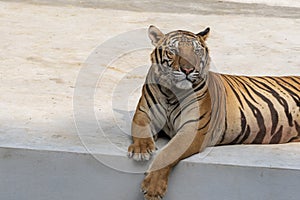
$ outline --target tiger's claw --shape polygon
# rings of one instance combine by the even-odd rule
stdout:
[[[134,143],[129,146],[127,155],[128,155],[129,158],[132,158],[137,161],[146,161],[150,160],[151,157],[156,148],[154,142],[152,138],[135,138],[135,139]]]
[[[165,171],[163,170],[159,170],[157,171],[148,173],[148,174],[145,178],[142,184],[141,189],[144,195],[144,199],[147,200],[160,200],[164,197],[167,190],[167,176],[165,176]]]

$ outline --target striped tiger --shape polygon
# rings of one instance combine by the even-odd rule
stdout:
[[[128,149],[128,156],[138,161],[143,160],[149,160],[152,154],[156,149],[154,140],[162,133],[168,135],[171,139],[155,157],[151,164],[141,187],[146,200],[162,199],[167,190],[168,176],[171,170],[180,160],[200,152],[206,147],[211,146],[233,144],[275,144],[300,141],[300,76],[290,76],[279,77],[271,76],[238,76],[222,74],[209,71],[210,65],[209,51],[205,43],[210,31],[209,27],[197,34],[180,30],[164,34],[154,26],[149,26],[148,35],[155,47],[151,55],[152,64],[148,72],[132,122],[132,136],[133,142]]]

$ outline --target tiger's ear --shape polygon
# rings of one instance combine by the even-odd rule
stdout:
[[[164,37],[164,34],[156,27],[152,25],[148,28],[148,35],[154,46],[157,46],[158,42]]]
[[[200,32],[196,34],[199,38],[200,37],[205,41],[208,37],[209,35],[210,29],[208,26],[205,30]]]

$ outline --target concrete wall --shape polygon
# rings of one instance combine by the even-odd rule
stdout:
[[[118,199],[127,200],[139,200],[144,198],[139,190],[139,186],[144,174],[136,174],[121,172],[108,167],[100,163],[89,154],[35,150],[3,148],[0,148],[0,200],[27,200],[31,199],[46,200],[114,200]],[[268,167],[240,166],[234,165],[222,164],[220,159],[220,163],[206,163],[190,161],[181,162],[174,170],[170,178],[169,190],[165,200],[180,200],[184,199],[195,200],[203,199],[216,200],[268,200],[298,200],[300,195],[299,187],[300,173],[300,169],[284,169]],[[127,161],[122,157],[115,158],[111,157],[111,159],[117,159],[120,165],[128,165]],[[243,157],[236,157],[237,160]]]

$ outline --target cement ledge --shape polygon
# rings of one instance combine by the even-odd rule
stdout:
[[[125,170],[140,170],[146,167],[146,163],[140,165],[123,155],[96,154],[96,158],[102,157],[100,161],[87,152],[74,152],[34,149],[10,148],[0,147],[0,199],[7,200],[23,199],[56,200],[75,200],[86,199],[91,200],[95,199],[108,200],[120,199],[125,200],[139,200],[143,198],[139,190],[140,183],[144,177],[143,173],[130,173]],[[193,156],[181,162],[174,169],[170,178],[168,193],[165,199],[170,200],[184,199],[195,200],[204,199],[217,200],[221,199],[230,200],[264,200],[268,199],[277,200],[297,200],[300,195],[298,188],[300,177],[300,144],[293,144],[258,146],[254,145],[236,146],[229,146],[209,148],[204,153]],[[122,168],[123,172],[107,166],[107,161]]]

